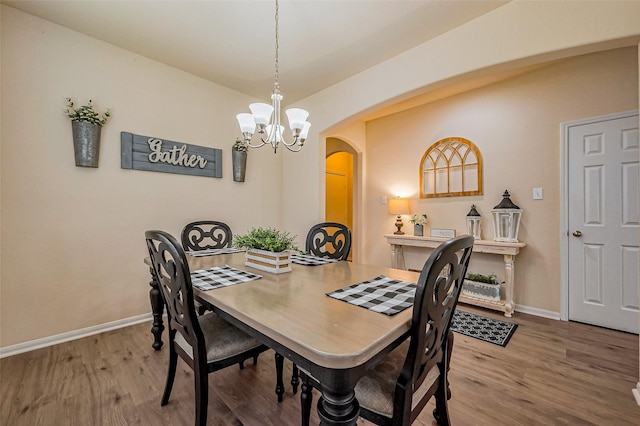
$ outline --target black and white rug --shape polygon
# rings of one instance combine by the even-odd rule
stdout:
[[[452,329],[455,332],[484,341],[505,347],[516,330],[518,325],[516,324],[490,318],[464,311],[456,310],[454,314]]]

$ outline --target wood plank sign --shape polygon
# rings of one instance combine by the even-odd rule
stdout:
[[[138,170],[222,178],[222,149],[204,147],[147,136],[133,134],[128,132],[121,132],[121,168]]]

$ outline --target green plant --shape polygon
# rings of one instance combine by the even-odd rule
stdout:
[[[110,108],[108,109],[101,115],[95,110],[91,100],[89,100],[87,105],[83,105],[77,108],[74,108],[74,101],[70,98],[66,98],[66,103],[67,109],[65,109],[66,115],[73,121],[77,121],[88,122],[102,127],[107,121],[111,114]]]
[[[466,273],[465,279],[472,281],[480,282],[490,284],[498,284],[497,278],[496,275],[492,274],[487,276],[488,275],[470,273]]]
[[[248,150],[248,145],[246,142],[242,141],[241,141],[238,137],[232,147],[232,150],[236,151],[247,152]]]
[[[299,250],[294,242],[295,237],[284,231],[280,231],[274,228],[252,228],[247,234],[234,236],[233,242],[233,246],[237,248],[264,250],[274,252],[280,252],[288,250]]]
[[[427,216],[426,214],[423,214],[419,215],[414,215],[408,220],[413,224],[418,225],[422,225],[426,224],[427,220]]]

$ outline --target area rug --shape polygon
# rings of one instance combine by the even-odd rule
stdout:
[[[454,314],[452,329],[455,332],[484,341],[505,347],[516,330],[517,324],[507,322],[490,318],[464,311],[456,310]]]

